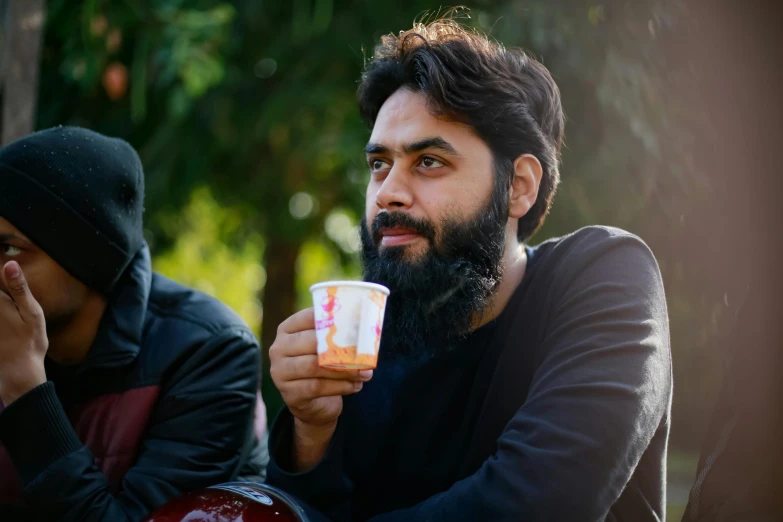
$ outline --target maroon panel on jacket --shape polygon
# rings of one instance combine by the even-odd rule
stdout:
[[[101,396],[79,407],[68,410],[68,416],[79,438],[93,453],[97,467],[101,469],[108,480],[112,493],[118,492],[124,476],[135,461],[141,440],[158,397],[160,389],[157,385],[132,389],[122,393]]]
[[[113,493],[118,492],[124,476],[135,461],[140,443],[160,391],[159,386],[148,386],[129,390],[125,392],[100,396],[80,406],[68,408],[66,412],[78,437],[91,451],[95,458],[95,464],[105,475]],[[18,475],[5,448],[0,443],[0,503],[22,503],[22,491]],[[4,409],[0,400],[0,413]]]

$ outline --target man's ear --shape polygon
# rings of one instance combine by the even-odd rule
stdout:
[[[509,196],[509,218],[519,219],[527,213],[535,203],[537,198],[539,188],[543,173],[542,165],[536,157],[530,154],[523,154],[514,160],[514,175]]]

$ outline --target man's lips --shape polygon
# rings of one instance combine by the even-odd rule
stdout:
[[[395,227],[391,228],[384,228],[380,229],[381,243],[382,246],[398,246],[410,243],[422,237],[421,235],[414,231],[414,230],[402,227]]]

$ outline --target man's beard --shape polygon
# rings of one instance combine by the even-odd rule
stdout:
[[[429,221],[416,218],[402,211],[382,212],[375,218],[370,233],[365,217],[360,226],[364,280],[381,284],[390,288],[384,322],[380,353],[381,360],[414,354],[429,357],[450,350],[456,341],[467,336],[473,329],[474,321],[484,314],[502,278],[502,262],[505,246],[507,211],[497,200],[502,198],[492,198],[476,215],[460,221],[451,216],[442,221],[438,230]],[[429,243],[429,248],[416,259],[405,259],[407,246],[383,247],[379,249],[381,228],[402,227],[416,232]]]

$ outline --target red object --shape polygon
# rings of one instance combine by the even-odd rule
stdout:
[[[107,66],[103,75],[103,86],[108,96],[112,101],[116,101],[124,97],[127,91],[128,83],[128,70],[122,63],[114,62]]]
[[[288,495],[274,487],[262,484],[243,482],[233,482],[218,485],[175,498],[145,518],[142,522],[309,522],[302,508]]]

